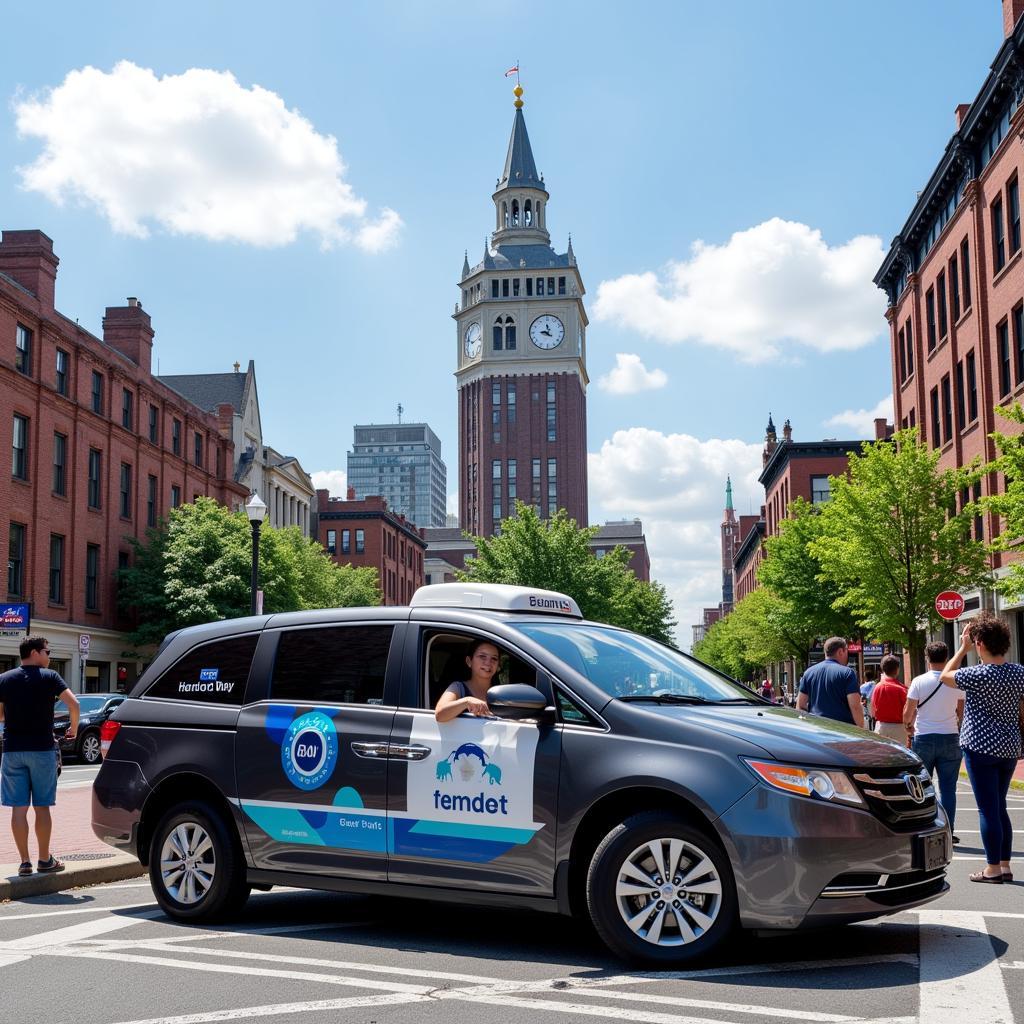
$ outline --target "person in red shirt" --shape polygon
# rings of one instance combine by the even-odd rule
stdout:
[[[882,677],[873,690],[871,696],[872,715],[875,719],[875,732],[880,735],[892,739],[909,746],[908,730],[903,721],[903,714],[907,696],[907,690],[897,677],[900,667],[900,659],[892,654],[884,656],[881,662]]]

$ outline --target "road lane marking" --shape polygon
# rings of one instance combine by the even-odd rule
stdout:
[[[974,1024],[1015,1024],[1000,968],[982,913],[948,912],[927,910],[920,912],[920,1001],[919,1016],[922,1021],[970,1021]]]
[[[45,911],[23,914],[0,914],[0,921],[9,921],[69,915],[74,914],[97,913],[104,912],[111,913],[124,910],[153,906],[152,900],[142,903],[133,903],[114,906],[100,906],[78,907],[52,911]]]
[[[302,1013],[320,1013],[333,1010],[380,1006],[391,1006],[429,1001],[431,997],[414,995],[393,994],[389,995],[346,998],[266,1005],[130,1021],[122,1021],[117,1024],[214,1024],[221,1021],[229,1021],[256,1017],[284,1015]]]
[[[126,916],[112,916],[106,919],[90,921],[8,941],[0,941],[0,951],[18,952],[41,951],[56,953],[63,952],[62,948],[69,944],[133,926],[147,920],[163,915],[163,911],[153,910],[130,917]]]

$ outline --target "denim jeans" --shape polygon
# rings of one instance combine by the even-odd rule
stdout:
[[[1017,762],[1017,758],[1001,758],[965,749],[964,754],[967,771],[979,810],[980,830],[988,864],[993,865],[1010,861],[1013,837],[1012,824],[1008,814],[1006,798],[1012,776]]]
[[[956,790],[962,754],[957,734],[933,734],[915,735],[912,744],[912,749],[922,761],[929,775],[937,774],[940,800],[949,820],[951,830],[953,832],[956,812]]]

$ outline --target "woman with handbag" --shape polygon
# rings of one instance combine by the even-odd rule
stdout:
[[[1020,707],[1024,694],[1024,666],[1005,659],[1010,646],[1009,630],[1003,621],[986,611],[964,627],[959,649],[942,670],[941,679],[946,686],[961,688],[965,693],[965,706],[960,738],[968,774],[979,809],[981,835],[987,862],[984,870],[970,875],[970,880],[979,883],[999,884],[1014,881],[1010,863],[1013,831],[1007,808],[1007,794],[1016,764],[1021,755],[1022,737]],[[980,664],[965,668],[959,666],[971,648],[976,649]]]

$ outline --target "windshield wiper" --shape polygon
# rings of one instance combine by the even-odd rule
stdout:
[[[699,696],[673,693],[665,693],[661,694],[626,694],[617,698],[623,701],[631,701],[636,702],[647,701],[670,704],[705,704],[718,703]]]

